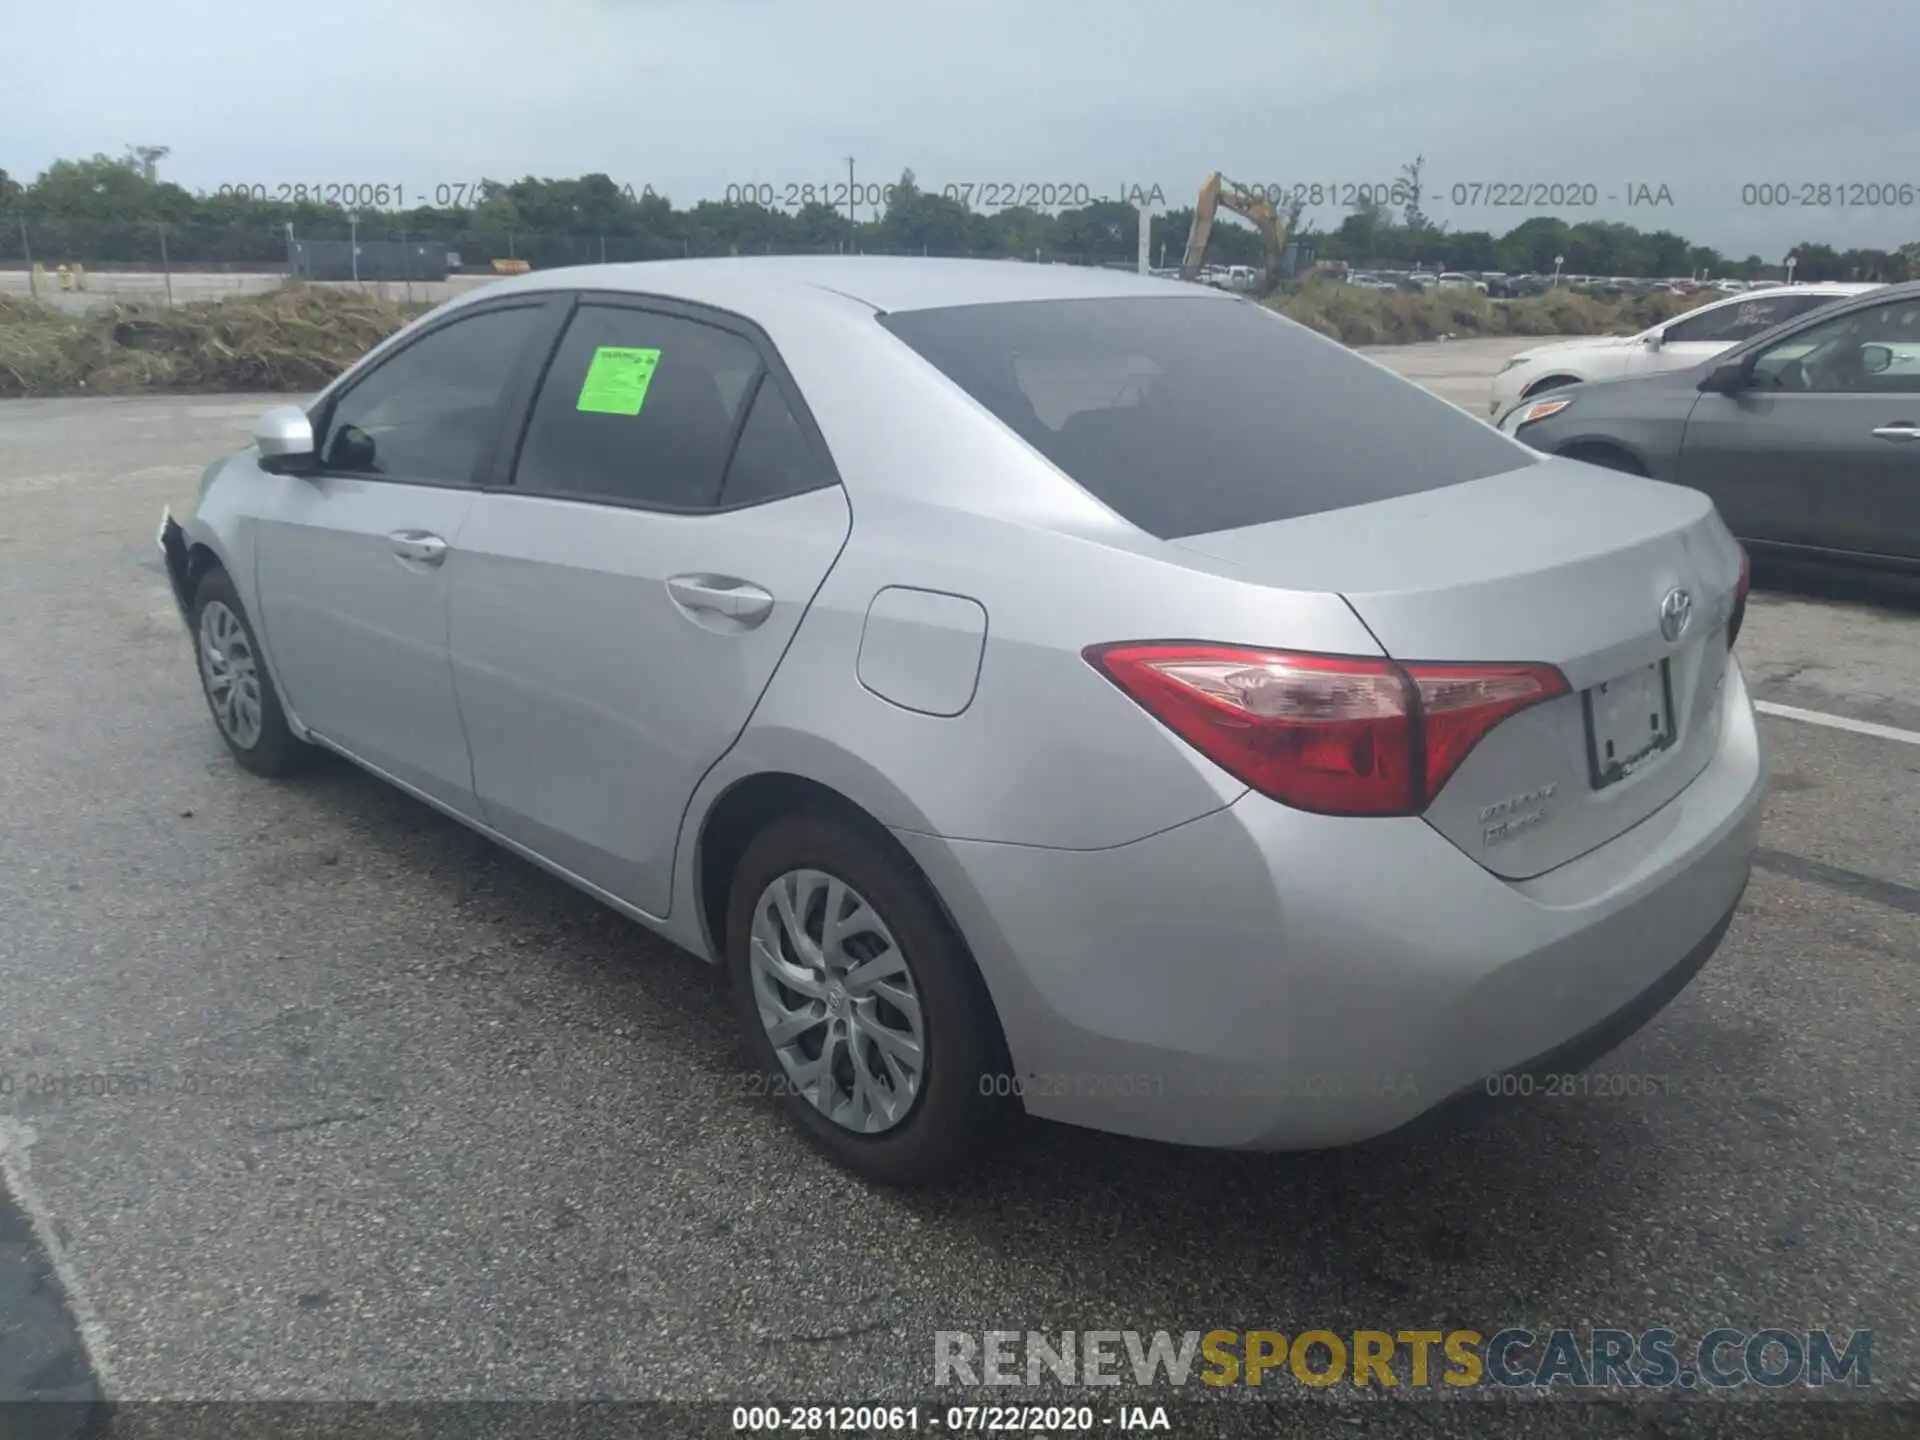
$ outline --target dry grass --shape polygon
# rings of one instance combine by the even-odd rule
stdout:
[[[170,307],[156,304],[114,304],[71,315],[29,299],[0,296],[0,396],[111,394],[164,391],[306,391],[320,388],[370,348],[429,307],[406,305],[359,292],[292,285],[268,294]]]
[[[1653,295],[1606,301],[1562,290],[1518,301],[1494,301],[1473,291],[1451,290],[1424,294],[1358,289],[1339,282],[1314,282],[1268,301],[1284,315],[1349,345],[1388,345],[1431,340],[1446,336],[1572,336],[1636,332],[1720,296],[1710,291],[1691,296]]]
[[[0,295],[0,397],[188,391],[313,391],[322,387],[367,350],[426,309],[346,289],[321,289],[294,284],[269,294],[181,305],[118,304],[71,315],[30,300]],[[1271,301],[1281,312],[1351,346],[1432,340],[1444,335],[1581,335],[1637,331],[1712,297],[1654,296],[1609,303],[1564,291],[1518,302],[1493,302],[1475,293],[1455,291],[1427,295],[1359,290],[1338,283],[1314,283]]]

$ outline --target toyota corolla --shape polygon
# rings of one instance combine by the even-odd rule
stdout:
[[[1424,1123],[1521,1075],[1586,1066],[1670,1001],[1718,946],[1746,884],[1763,789],[1759,738],[1734,646],[1745,610],[1745,557],[1702,493],[1535,452],[1359,356],[1241,297],[1099,269],[848,257],[687,262],[536,272],[450,302],[380,346],[308,405],[266,413],[249,448],[210,467],[192,515],[163,518],[160,539],[217,729],[240,767],[278,777],[323,748],[342,755],[725,969],[746,1046],[793,1122],[841,1164],[880,1182],[927,1182],[952,1171],[1010,1110],[1167,1141],[1265,1150],[1345,1145]]]

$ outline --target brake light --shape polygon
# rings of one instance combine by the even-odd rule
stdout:
[[[1728,625],[1728,642],[1730,650],[1736,641],[1744,622],[1750,588],[1751,574],[1750,557],[1744,548],[1740,546],[1740,571]]]
[[[1570,691],[1565,677],[1553,666],[1524,664],[1397,663],[1383,658],[1345,657],[1184,642],[1142,642],[1088,647],[1084,658],[1174,733],[1247,785],[1294,808],[1325,814],[1401,816],[1423,813],[1481,738],[1515,713]]]

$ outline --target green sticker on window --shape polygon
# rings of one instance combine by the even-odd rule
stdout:
[[[596,348],[581,388],[576,407],[579,412],[632,416],[640,412],[662,352],[658,349],[603,347]]]

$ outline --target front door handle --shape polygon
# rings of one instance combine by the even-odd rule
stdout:
[[[401,559],[431,566],[437,566],[444,562],[449,547],[443,538],[424,531],[401,531],[390,535],[394,554]]]
[[[774,606],[774,597],[764,589],[734,577],[706,574],[689,574],[670,577],[666,582],[669,595],[683,609],[697,617],[721,617],[735,621],[743,628],[755,627],[770,614]]]
[[[1892,424],[1876,428],[1871,433],[1877,438],[1893,441],[1912,441],[1920,439],[1920,427],[1911,422],[1897,422]]]

